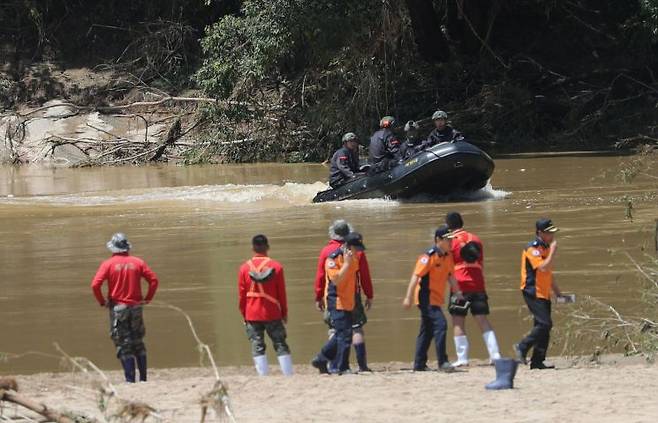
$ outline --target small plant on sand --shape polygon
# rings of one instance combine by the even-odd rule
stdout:
[[[574,355],[585,352],[588,347],[593,348],[591,360],[597,362],[601,354],[623,351],[625,355],[642,355],[649,361],[654,361],[658,348],[658,259],[649,257],[646,264],[640,264],[627,253],[625,253],[638,276],[638,283],[635,289],[628,289],[620,296],[620,300],[632,302],[632,312],[622,313],[613,305],[605,303],[591,296],[585,296],[576,308],[566,315],[566,323],[558,332],[563,343],[562,355]]]

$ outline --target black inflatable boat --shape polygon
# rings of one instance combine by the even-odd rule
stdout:
[[[456,142],[439,144],[421,152],[389,170],[378,174],[356,178],[337,188],[319,192],[313,199],[314,203],[352,199],[381,198],[408,198],[419,194],[444,195],[456,192],[465,192],[477,190],[485,186],[494,169],[494,163],[490,156],[476,146],[466,142]]]

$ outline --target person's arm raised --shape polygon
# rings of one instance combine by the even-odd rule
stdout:
[[[551,269],[552,267],[555,256],[557,249],[557,241],[555,240],[551,242],[549,249],[549,254],[548,256],[542,263],[538,268],[539,271],[546,271]]]
[[[353,265],[354,257],[353,253],[348,249],[343,253],[343,264],[341,268],[332,282],[337,286],[341,284],[345,279],[349,269]]]

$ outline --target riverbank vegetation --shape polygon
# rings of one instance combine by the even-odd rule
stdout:
[[[577,356],[590,353],[592,361],[598,362],[603,354],[622,352],[627,355],[640,355],[654,363],[658,349],[658,218],[648,228],[646,224],[638,224],[633,221],[633,197],[625,196],[619,200],[626,203],[624,219],[631,225],[638,225],[637,230],[646,235],[644,242],[637,251],[633,252],[636,258],[630,254],[627,248],[619,249],[611,247],[607,252],[611,255],[624,255],[628,262],[628,274],[631,278],[631,283],[624,279],[624,295],[620,295],[616,301],[605,302],[593,296],[585,295],[571,311],[561,313],[565,324],[557,330],[559,342],[562,346],[561,355]],[[656,149],[649,145],[638,150],[636,155],[621,162],[615,171],[622,182],[630,187],[636,178],[641,177],[655,178]],[[618,284],[622,280],[620,275],[617,279]]]
[[[436,108],[447,110],[454,125],[491,152],[543,151],[611,148],[621,141],[623,145],[656,144],[658,109],[658,0],[585,0],[537,1],[429,0],[336,2],[325,0],[191,0],[91,2],[54,0],[38,1],[9,0],[0,7],[2,66],[0,73],[0,108],[12,111],[27,104],[36,106],[55,97],[95,109],[175,96],[200,97],[222,101],[194,103],[194,115],[183,120],[183,128],[194,128],[195,147],[184,149],[183,159],[189,163],[213,161],[324,161],[337,146],[343,132],[354,131],[366,142],[383,114],[395,115],[401,127],[408,119],[420,119],[428,132],[432,124],[427,118]],[[62,80],[61,75],[69,68],[89,68],[104,76],[96,83]],[[152,107],[171,107],[176,102],[164,102]]]

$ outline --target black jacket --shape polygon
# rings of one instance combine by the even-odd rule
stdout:
[[[400,149],[400,153],[401,159],[405,160],[415,155],[419,152],[425,148],[425,141],[417,138],[407,138],[401,145]]]
[[[463,137],[461,133],[450,126],[447,125],[444,129],[440,131],[436,128],[431,132],[428,138],[426,148],[440,143],[447,142],[452,142],[456,141],[463,140]]]
[[[375,132],[371,138],[369,148],[369,163],[371,166],[371,172],[377,172],[386,170],[399,161],[400,157],[400,142],[391,130],[386,127]]]
[[[339,185],[344,181],[354,177],[354,174],[358,172],[359,168],[359,160],[357,152],[349,149],[344,146],[336,151],[332,157],[331,161],[330,176],[329,182],[331,186]]]

